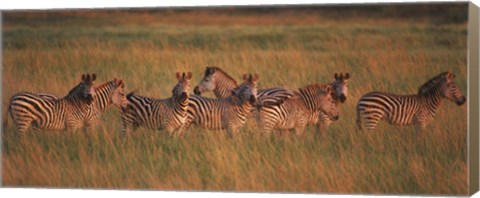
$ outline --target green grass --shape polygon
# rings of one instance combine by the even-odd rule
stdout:
[[[11,122],[2,136],[2,185],[11,186],[187,190],[332,193],[421,194],[465,195],[467,191],[467,105],[459,107],[445,99],[434,122],[426,128],[424,141],[414,142],[414,127],[393,127],[383,122],[373,134],[358,133],[355,124],[355,105],[360,96],[373,90],[412,95],[424,82],[442,72],[449,70],[456,74],[455,81],[466,95],[467,26],[465,22],[440,23],[444,16],[432,14],[417,20],[390,17],[388,9],[379,17],[362,17],[348,18],[344,21],[318,14],[290,15],[279,17],[275,13],[239,14],[183,12],[171,13],[167,10],[156,12],[90,12],[69,14],[54,12],[43,14],[7,13],[4,19],[3,46],[3,110],[7,105],[10,97],[19,91],[46,92],[61,96],[78,83],[83,72],[98,73],[97,85],[119,76],[126,82],[127,90],[146,96],[161,98],[168,98],[175,83],[175,72],[193,71],[192,86],[199,82],[207,65],[217,65],[239,80],[242,73],[257,71],[260,75],[259,88],[281,86],[293,89],[317,82],[331,82],[334,72],[351,72],[347,102],[342,105],[340,118],[320,137],[314,136],[314,127],[308,127],[303,136],[259,137],[252,128],[251,122],[244,128],[241,137],[233,140],[224,136],[222,132],[208,131],[192,127],[184,138],[170,138],[164,133],[142,128],[124,140],[120,135],[119,113],[113,107],[104,114],[95,132],[88,134],[44,131],[20,137]],[[55,15],[66,17],[54,20]],[[201,21],[193,25],[187,21]]]

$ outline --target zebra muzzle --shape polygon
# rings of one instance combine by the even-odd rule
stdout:
[[[455,103],[459,106],[463,105],[466,101],[466,99],[467,98],[463,97]]]
[[[333,116],[332,117],[334,121],[335,121],[339,119],[339,116],[337,115]]]
[[[346,101],[347,97],[343,94],[341,96],[340,94],[339,100],[342,104],[343,103]]]

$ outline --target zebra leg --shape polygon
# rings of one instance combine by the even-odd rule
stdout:
[[[306,127],[306,123],[307,125],[306,120],[305,122],[301,122],[301,123],[297,125],[298,126],[294,128],[295,135],[300,136],[298,135],[302,135]]]
[[[362,125],[361,121],[362,117],[361,119],[360,109],[357,107],[356,122],[357,126],[360,132],[361,130],[362,132]]]
[[[86,133],[90,133],[94,131],[95,127],[95,124],[93,123],[86,123],[85,126],[86,124],[84,132]]]
[[[72,133],[72,134],[76,133],[77,127],[78,126],[73,125],[71,126],[67,126],[67,131]]]
[[[425,135],[425,133],[424,132],[427,124],[424,122],[421,121],[417,119],[415,121],[415,137],[416,141],[423,140]]]
[[[228,126],[227,127],[227,133],[229,137],[233,139],[233,138],[238,137],[240,131],[240,127]]]
[[[180,134],[181,126],[178,128],[177,128],[173,126],[167,126],[166,129],[167,132],[170,137],[172,137],[176,138],[180,137]]]
[[[364,125],[368,133],[373,132],[377,126],[379,122],[383,119],[384,115],[384,113],[378,112],[373,112],[369,114],[361,113],[359,117],[362,117],[359,119],[364,119],[365,123]]]
[[[122,115],[121,124],[122,124],[121,135],[122,136],[126,136],[128,132],[129,134],[129,129],[130,127],[134,128],[134,125],[133,120],[128,119],[126,115]]]
[[[325,133],[328,128],[330,123],[319,121],[316,125],[316,132],[318,137],[322,136]]]
[[[34,120],[30,117],[24,117],[22,118],[14,119],[16,125],[19,132],[19,134],[24,135],[28,129],[32,124],[32,123]]]

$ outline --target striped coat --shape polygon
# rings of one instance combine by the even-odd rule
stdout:
[[[194,92],[196,95],[200,95],[205,92],[213,91],[217,99],[218,98],[225,98],[231,96],[234,89],[238,88],[237,82],[233,78],[220,68],[216,67],[206,67],[205,73],[199,84],[194,88]],[[260,89],[257,92],[257,102],[262,102],[256,105],[267,105],[280,104],[285,100],[293,96],[293,92],[281,87],[274,87],[276,88]]]
[[[333,120],[338,120],[338,112],[336,102],[332,96],[333,91],[329,85],[313,84],[300,89],[295,96],[287,100],[283,103],[279,105],[262,106],[258,108],[259,113],[258,122],[262,131],[267,134],[276,129],[284,130],[295,129],[296,134],[302,134],[307,124],[312,124],[318,121],[319,112],[322,112]]]
[[[129,128],[136,130],[139,126],[143,126],[147,128],[162,130],[166,130],[171,135],[181,135],[183,126],[186,121],[190,95],[190,80],[192,76],[190,72],[181,74],[177,71],[176,75],[178,82],[172,90],[172,95],[170,98],[162,99],[157,99],[136,95],[133,93],[127,94],[128,105],[126,110],[122,115],[122,134],[127,133]]]
[[[87,74],[86,75],[82,75],[81,82],[68,93],[68,95],[63,98],[57,98],[50,94],[39,94],[28,92],[19,92],[10,99],[8,110],[18,129],[21,134],[24,134],[31,125],[36,129],[61,130],[66,129],[73,132],[84,125],[86,115],[94,105],[93,98],[95,94],[93,86],[93,82],[96,78],[95,74],[91,75]]]
[[[362,130],[362,120],[365,121],[363,125],[368,131],[373,131],[381,120],[386,120],[389,124],[396,125],[409,125],[414,124],[418,132],[425,128],[434,118],[443,98],[453,101],[458,105],[464,104],[466,100],[464,95],[453,81],[454,75],[450,72],[443,72],[430,80],[420,87],[418,93],[414,95],[399,95],[382,92],[371,92],[366,94],[361,97],[357,104],[357,126]]]
[[[256,85],[259,78],[257,74],[253,75],[243,75],[244,83],[234,89],[231,96],[224,98],[214,99],[193,95],[190,99],[188,114],[189,117],[186,124],[187,129],[192,123],[202,128],[213,130],[226,130],[231,137],[235,136],[244,125],[252,107],[256,100]]]

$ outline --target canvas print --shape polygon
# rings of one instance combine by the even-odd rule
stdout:
[[[202,191],[257,192],[339,194],[468,195],[467,134],[467,41],[468,3],[418,3],[407,4],[323,5],[165,8],[76,10],[8,11],[2,13],[2,118],[1,182],[5,187]]]

